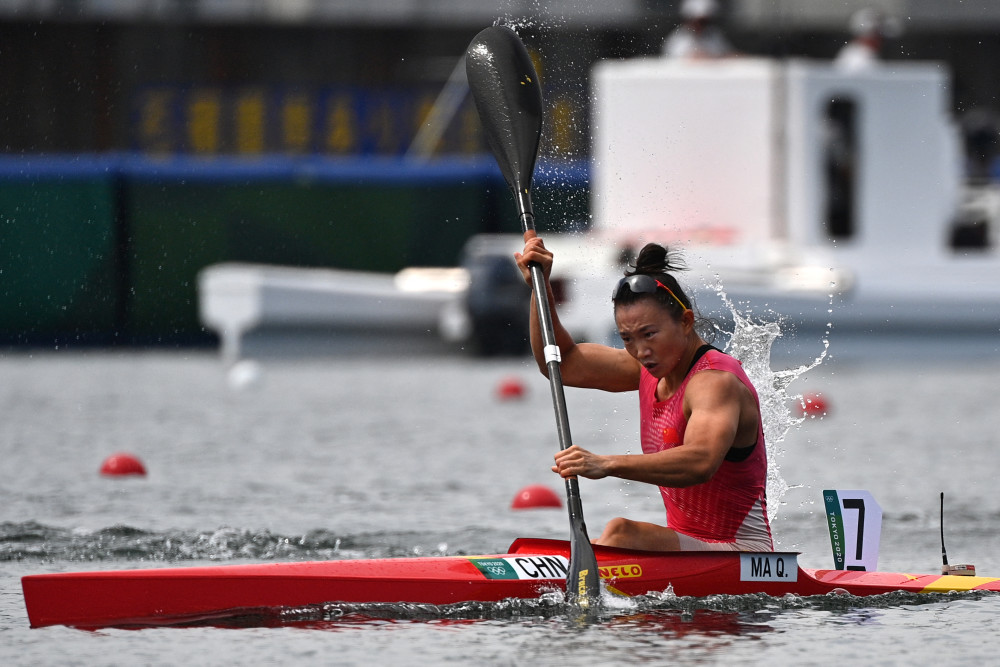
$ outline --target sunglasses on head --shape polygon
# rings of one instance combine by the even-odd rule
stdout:
[[[614,289],[612,295],[612,300],[616,299],[620,291],[624,286],[628,286],[629,290],[633,293],[655,293],[658,288],[664,289],[680,306],[682,310],[688,310],[688,308],[677,296],[672,290],[657,279],[652,276],[645,274],[637,274],[625,277],[620,280]]]

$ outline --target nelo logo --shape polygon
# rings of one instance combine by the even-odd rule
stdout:
[[[603,579],[611,579],[634,578],[642,576],[642,568],[638,563],[618,566],[600,567],[599,570],[600,577]]]

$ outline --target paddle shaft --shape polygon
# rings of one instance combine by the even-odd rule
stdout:
[[[561,371],[561,361],[548,296],[548,292],[541,265],[531,261],[529,268],[536,310],[538,317],[556,420],[558,438],[560,449],[564,450],[572,446],[572,441]],[[577,478],[567,478],[566,483],[571,523],[582,522],[582,505]],[[530,192],[518,193],[518,209],[523,232],[534,231],[534,216],[531,209]]]
[[[568,512],[570,524],[571,559],[567,581],[567,597],[585,610],[592,610],[591,603],[598,599],[600,588],[596,558],[587,533],[578,481],[576,477],[565,478]],[[546,284],[542,268],[537,262],[530,262],[529,267],[534,299],[539,325],[555,414],[560,449],[564,450],[572,446],[572,441],[561,371],[561,358],[556,338]],[[531,206],[530,191],[515,192],[523,232],[534,231],[534,217]]]
[[[515,32],[505,26],[492,26],[481,31],[471,43],[466,53],[467,78],[488,144],[514,196],[523,232],[534,231],[534,215],[531,204],[530,190],[542,129],[542,98],[537,73],[526,49]],[[600,582],[596,558],[586,531],[577,479],[566,479],[571,534],[571,552],[567,580],[567,600],[588,612],[596,609],[600,596]],[[542,267],[532,262],[529,269],[542,337],[561,450],[572,446],[560,367],[560,358]]]

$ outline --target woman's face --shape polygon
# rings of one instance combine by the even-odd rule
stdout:
[[[679,321],[661,305],[653,299],[645,298],[630,304],[615,306],[615,318],[620,336],[628,353],[638,361],[656,378],[662,378],[675,369],[688,347],[688,342],[693,326],[693,315],[690,310],[686,311]]]

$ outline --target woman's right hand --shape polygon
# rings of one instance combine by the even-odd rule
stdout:
[[[606,458],[592,453],[576,445],[572,445],[568,448],[557,453],[554,457],[555,464],[551,467],[553,471],[565,478],[581,476],[590,479],[601,479],[608,476],[607,463]]]
[[[553,254],[544,245],[542,239],[537,236],[535,230],[529,230],[524,233],[525,246],[522,252],[514,254],[515,261],[528,285],[532,286],[529,263],[536,262],[541,266],[546,282],[550,277],[553,260]]]

